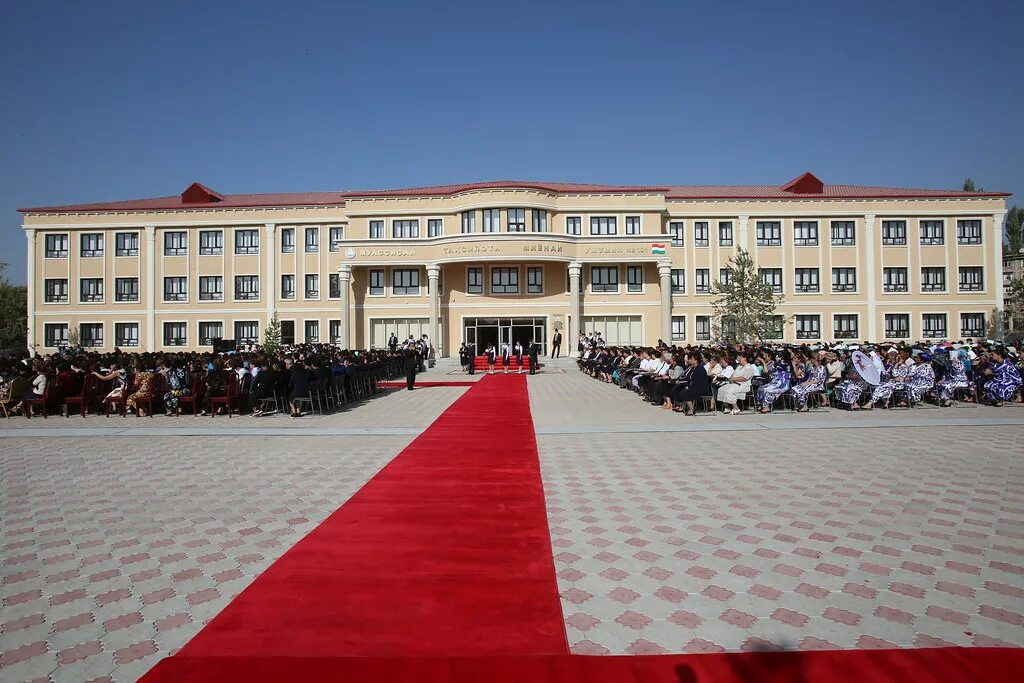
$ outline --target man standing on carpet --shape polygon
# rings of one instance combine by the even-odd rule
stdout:
[[[410,342],[405,352],[403,361],[407,384],[407,390],[413,390],[417,371],[420,363],[420,357],[417,352],[415,342]]]
[[[535,375],[538,367],[539,346],[536,341],[531,341],[529,348],[529,360],[530,366],[529,375]]]

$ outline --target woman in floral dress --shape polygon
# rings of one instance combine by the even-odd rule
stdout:
[[[169,416],[173,414],[180,414],[179,399],[183,396],[190,395],[192,384],[191,376],[185,368],[181,366],[179,361],[175,360],[171,362],[170,367],[166,373],[166,378],[168,389],[164,396],[165,413]]]
[[[808,362],[803,381],[791,388],[790,391],[794,398],[799,412],[807,412],[809,409],[807,405],[808,397],[812,392],[824,392],[827,375],[827,371],[815,357],[809,357]]]
[[[141,363],[137,362],[135,367],[134,376],[134,391],[126,400],[127,408],[133,411],[137,410],[141,416],[145,416],[143,410],[139,407],[138,403],[145,403],[151,400],[153,396],[153,390],[155,377],[155,373],[144,369]]]
[[[757,397],[758,403],[761,407],[759,413],[769,413],[772,405],[785,393],[790,389],[791,377],[791,355],[787,352],[782,352],[774,361],[767,373],[771,381],[757,390]]]
[[[986,399],[997,407],[1002,406],[1003,402],[1011,400],[1022,383],[1021,375],[1017,367],[1008,359],[1006,349],[1002,347],[991,350],[992,368],[985,373],[991,377],[984,385]]]
[[[914,356],[915,365],[911,367],[906,384],[908,393],[908,397],[911,403],[919,403],[927,391],[934,387],[936,378],[931,362],[931,354],[919,353]]]
[[[942,379],[937,382],[937,389],[942,405],[946,407],[952,406],[956,390],[960,388],[968,388],[970,384],[967,377],[964,359],[968,356],[965,351],[959,350],[954,353]]]

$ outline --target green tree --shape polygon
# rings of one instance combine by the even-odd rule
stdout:
[[[9,282],[3,273],[8,264],[0,262],[0,349],[4,349],[21,351],[27,348],[27,287],[23,285],[19,286]]]
[[[978,191],[972,178],[966,178],[963,183],[962,190],[966,192],[974,192]]]
[[[1018,329],[1024,324],[1024,277],[1017,277],[1012,280],[1009,290],[1004,298],[1004,310],[1009,314],[1011,330],[1005,330],[1008,332]]]
[[[785,302],[783,296],[774,293],[771,284],[764,282],[753,259],[747,251],[740,248],[725,266],[729,276],[724,280],[713,283],[712,292],[717,298],[712,302],[716,335],[721,341],[746,343],[767,339],[776,339],[781,337],[780,325],[785,325],[785,318],[777,313],[777,308]]]
[[[1004,244],[1005,253],[1008,255],[1019,255],[1024,246],[1024,209],[1014,205],[1007,214],[1006,221],[1006,238]]]
[[[270,354],[274,353],[281,347],[281,325],[275,308],[273,315],[266,328],[264,334],[264,341],[262,345],[263,350]]]

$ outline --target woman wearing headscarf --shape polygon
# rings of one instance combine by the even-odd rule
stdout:
[[[938,381],[936,385],[941,405],[945,407],[952,406],[957,389],[968,388],[970,384],[967,377],[965,361],[967,354],[965,350],[961,349],[950,352],[950,362],[942,379]]]
[[[896,389],[904,385],[910,373],[910,366],[906,364],[910,354],[905,349],[900,351],[891,346],[887,353],[888,357],[883,375],[883,380],[873,389],[870,401],[863,407],[867,410],[872,410],[876,402],[889,400]]]
[[[757,389],[757,398],[761,414],[770,412],[772,405],[785,393],[789,390],[791,382],[791,367],[792,359],[789,351],[782,351],[774,360],[767,372],[770,379],[769,383]]]
[[[991,377],[984,384],[986,399],[997,407],[1002,406],[1003,402],[1011,400],[1022,382],[1019,370],[1009,359],[1005,348],[1001,346],[991,350],[992,367],[985,372]]]
[[[824,392],[827,375],[826,369],[821,365],[816,357],[809,356],[803,370],[803,380],[791,388],[790,392],[794,399],[799,412],[807,412],[809,409],[807,405],[808,397],[813,392]]]
[[[914,365],[910,369],[906,384],[910,404],[921,402],[925,393],[934,387],[936,378],[931,361],[931,355],[925,352],[919,352],[914,355]]]

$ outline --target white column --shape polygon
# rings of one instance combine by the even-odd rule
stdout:
[[[736,243],[738,247],[748,251],[750,250],[749,243],[749,232],[748,234],[749,219],[749,215],[738,215],[738,228],[736,238]]]
[[[993,235],[991,239],[992,249],[993,265],[991,269],[995,273],[985,273],[986,277],[994,289],[995,297],[995,307],[997,318],[994,324],[997,338],[1002,338],[1005,334],[1003,309],[1005,304],[1002,278],[1003,222],[1007,212],[993,213]],[[952,330],[954,325],[959,325],[959,320],[947,322]]]
[[[276,307],[277,290],[276,269],[276,223],[265,223],[265,233],[264,248],[266,252],[266,265],[267,281],[263,287],[266,297],[267,325],[270,321],[274,314]],[[301,287],[300,283],[296,283],[296,288]]]
[[[574,261],[568,264],[569,281],[570,307],[569,313],[570,317],[570,322],[568,330],[567,347],[572,353],[576,348],[581,326],[580,280],[582,272],[582,263]]]
[[[35,228],[26,228],[27,248],[26,274],[27,298],[27,349],[30,354],[34,354],[36,343],[35,334],[36,328],[35,324],[36,282],[35,271],[37,236]]]
[[[152,352],[156,350],[156,334],[155,311],[156,294],[155,267],[156,249],[155,226],[145,226],[146,240],[146,278],[144,286],[146,297],[146,350]]]
[[[436,350],[441,348],[441,339],[438,331],[439,323],[440,297],[439,287],[440,265],[431,263],[426,266],[428,282],[429,318],[429,337]]]
[[[867,272],[864,277],[866,281],[867,305],[867,322],[865,339],[873,343],[880,341],[877,332],[877,286],[880,274],[876,270],[876,251],[879,243],[875,231],[875,214],[865,214],[864,219],[864,235],[863,240],[866,251],[866,268]]]
[[[658,267],[661,297],[661,338],[667,344],[671,345],[672,332],[672,307],[671,274],[672,268],[671,263],[659,263]]]
[[[339,344],[342,349],[346,349],[350,348],[351,337],[350,334],[350,298],[352,269],[351,265],[343,264],[338,266],[338,271],[340,299],[340,311]]]

